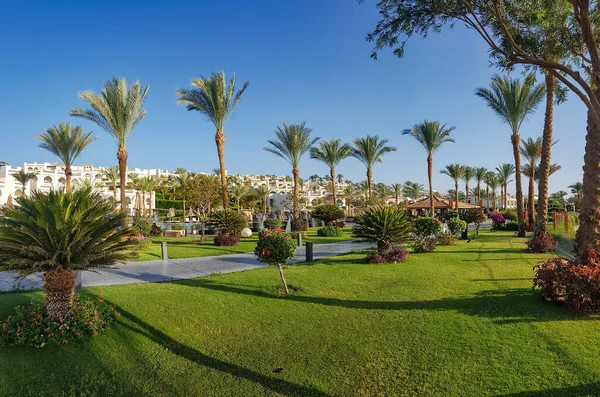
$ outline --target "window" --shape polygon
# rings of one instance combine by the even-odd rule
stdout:
[[[53,182],[51,177],[50,176],[46,176],[44,179],[44,182],[47,183],[51,183]]]

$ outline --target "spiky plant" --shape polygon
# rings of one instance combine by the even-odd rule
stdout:
[[[91,109],[76,108],[71,110],[71,116],[80,117],[92,121],[108,133],[115,139],[118,148],[117,155],[120,177],[120,187],[126,186],[127,178],[127,165],[128,153],[126,147],[127,140],[135,127],[145,116],[146,111],[142,106],[150,86],[142,87],[138,80],[128,87],[125,78],[117,79],[113,78],[106,82],[100,94],[89,91],[80,93],[79,97],[88,103]],[[126,195],[125,188],[120,188],[121,211],[126,214]]]
[[[544,84],[535,84],[533,76],[529,76],[523,81],[505,76],[496,75],[492,77],[490,88],[477,88],[476,95],[484,99],[486,103],[500,118],[504,123],[508,124],[511,130],[511,141],[513,148],[514,164],[515,170],[521,170],[520,151],[520,140],[519,131],[524,120],[535,111],[544,98],[545,90]],[[517,172],[515,177],[516,191],[517,209],[519,228],[518,237],[525,237],[525,231],[523,215],[523,198],[521,177],[521,173]]]
[[[22,186],[23,197],[27,196],[26,192],[26,188],[28,183],[36,178],[36,174],[32,172],[27,172],[23,169],[22,169],[18,171],[12,174],[12,175]]]
[[[224,234],[237,235],[246,225],[246,221],[244,217],[239,214],[235,211],[228,209],[223,210],[219,210],[212,212],[207,223],[209,227],[216,229],[219,234]]]
[[[425,189],[423,185],[415,182],[408,181],[404,183],[403,190],[406,197],[414,201],[416,201],[423,197],[425,193]]]
[[[68,193],[71,189],[71,182],[72,172],[71,167],[75,160],[87,146],[91,144],[97,138],[92,136],[92,132],[86,133],[83,132],[83,127],[79,126],[73,126],[69,123],[61,123],[57,126],[47,129],[46,133],[38,134],[38,139],[42,141],[39,146],[57,156],[65,166],[66,188]]]
[[[315,208],[312,214],[314,218],[321,220],[327,225],[331,225],[331,223],[339,219],[343,219],[345,215],[344,211],[335,204],[324,204]]]
[[[432,185],[433,163],[433,153],[438,150],[443,143],[448,142],[455,143],[454,139],[450,137],[450,134],[456,127],[446,127],[446,124],[441,125],[438,121],[428,121],[426,120],[422,123],[416,124],[410,129],[403,130],[403,135],[411,135],[424,147],[427,152],[428,180],[429,184],[430,214],[434,218],[433,189]]]
[[[318,146],[310,149],[310,155],[311,159],[315,159],[322,162],[328,166],[330,170],[331,186],[333,199],[333,203],[337,203],[335,184],[335,169],[343,159],[347,158],[351,153],[352,149],[350,145],[341,143],[340,139],[332,139],[328,141],[321,141]]]
[[[395,183],[390,186],[390,187],[392,190],[395,197],[395,202],[397,206],[399,203],[400,197],[403,193],[403,188],[402,184],[396,183]]]
[[[192,89],[179,88],[177,91],[177,103],[186,106],[188,111],[198,111],[205,115],[213,124],[216,130],[215,139],[219,161],[219,175],[221,179],[222,199],[223,208],[228,208],[229,203],[228,196],[226,178],[226,171],[224,159],[224,147],[225,143],[224,124],[233,113],[243,94],[249,85],[248,80],[243,84],[241,89],[235,92],[235,74],[233,74],[227,85],[225,72],[221,71],[217,73],[213,73],[208,77],[199,76],[199,78],[192,80]]]
[[[357,216],[355,220],[356,224],[352,230],[352,236],[360,240],[377,244],[378,254],[383,255],[391,248],[393,244],[399,244],[407,242],[411,239],[411,234],[413,230],[412,224],[409,220],[405,210],[396,206],[375,206],[365,210],[364,214]]]
[[[75,283],[73,270],[81,270],[104,267],[134,258],[136,243],[131,241],[126,237],[132,231],[128,228],[120,227],[125,216],[122,212],[114,213],[114,206],[112,202],[90,189],[77,189],[72,192],[52,191],[46,193],[34,192],[30,199],[23,197],[16,198],[17,205],[10,208],[4,208],[0,223],[0,269],[16,271],[23,275],[38,272],[46,272],[44,276],[44,287],[46,294],[46,310],[49,317],[55,319],[65,315],[71,307]]]
[[[393,152],[397,150],[397,147],[387,145],[389,141],[386,139],[380,139],[377,135],[373,136],[370,135],[363,138],[358,138],[354,140],[351,156],[359,160],[365,165],[368,185],[368,199],[371,200],[373,196],[372,181],[372,169],[375,164],[383,162],[383,156],[387,153]]]
[[[446,165],[444,169],[440,171],[440,173],[448,176],[454,181],[455,185],[455,190],[454,188],[455,196],[455,210],[458,211],[459,193],[459,180],[463,177],[464,173],[464,166],[459,164],[454,164]]]
[[[301,157],[308,152],[312,147],[320,138],[311,138],[312,129],[307,127],[305,122],[298,124],[292,124],[288,125],[284,123],[282,127],[278,127],[274,132],[277,140],[269,140],[270,147],[265,147],[264,150],[284,159],[292,166],[292,170],[294,186],[293,201],[293,212],[294,220],[298,218],[299,212],[299,174],[300,176],[299,164]]]

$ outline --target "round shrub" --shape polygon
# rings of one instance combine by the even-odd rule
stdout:
[[[385,258],[387,263],[399,263],[404,262],[409,255],[409,254],[408,250],[404,247],[400,246],[396,246],[391,249],[386,253]]]
[[[463,220],[457,217],[452,217],[454,218],[450,218],[447,222],[447,226],[450,233],[454,235],[457,234],[461,234],[467,227],[467,223]]]
[[[292,232],[300,232],[307,231],[308,227],[307,223],[305,219],[301,217],[299,217],[294,219],[293,218],[291,228]]]
[[[505,220],[512,221],[517,221],[518,219],[518,215],[516,209],[508,209],[500,213],[505,218]]]
[[[444,233],[438,236],[438,243],[445,246],[454,244],[455,240],[455,235],[451,233]]]
[[[492,213],[490,217],[493,223],[492,226],[492,230],[504,230],[504,228],[506,221],[504,217],[500,214],[496,213]]]
[[[230,234],[235,235],[239,234],[242,229],[246,226],[246,219],[235,211],[231,210],[221,210],[212,212],[209,219],[207,223],[208,226],[217,230],[218,234]]]
[[[313,212],[313,217],[322,221],[327,225],[329,225],[336,220],[341,219],[345,217],[345,213],[343,209],[339,208],[336,204],[324,204],[324,205],[317,206]]]
[[[503,228],[503,230],[512,231],[518,231],[519,229],[519,224],[516,222],[511,221],[511,222],[506,223]]]
[[[152,230],[152,224],[150,221],[143,219],[136,219],[133,223],[132,225],[132,229],[136,232],[140,233],[141,235],[145,237],[149,236]]]
[[[276,266],[280,274],[285,293],[289,293],[282,266],[295,257],[297,243],[290,235],[282,231],[275,231],[263,230],[259,232],[259,240],[255,249],[254,252],[258,259],[261,262]]]
[[[267,229],[273,230],[276,229],[280,229],[282,226],[282,221],[281,219],[273,218],[269,218],[264,221],[264,227]]]
[[[240,239],[237,235],[233,234],[222,234],[217,236],[213,239],[215,245],[218,246],[236,246],[240,243]]]
[[[440,234],[442,231],[442,226],[439,220],[429,217],[418,217],[413,222],[416,236],[434,236]]]
[[[535,253],[543,253],[555,250],[558,244],[554,239],[552,235],[548,234],[543,234],[537,236],[526,242],[527,247],[527,251]]]
[[[408,219],[406,211],[399,207],[393,206],[376,206],[368,208],[362,215],[355,217],[356,225],[353,227],[352,236],[360,240],[377,244],[378,253],[383,256],[392,246],[392,244],[399,244],[409,241],[412,237],[413,228],[411,223]]]
[[[325,226],[317,230],[317,235],[323,237],[335,237],[340,236],[342,235],[342,231],[339,227],[331,225],[329,226]]]
[[[149,237],[144,237],[143,235],[139,234],[133,234],[128,237],[129,241],[137,244],[141,250],[143,250],[147,249],[151,246],[152,242],[151,238]]]
[[[422,253],[431,252],[436,248],[437,238],[434,236],[427,236],[417,235],[413,242],[412,247],[415,253]]]

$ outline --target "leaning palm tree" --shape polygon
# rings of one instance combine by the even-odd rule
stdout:
[[[378,162],[383,162],[383,155],[387,153],[397,151],[396,147],[391,146],[387,146],[388,140],[386,139],[381,139],[376,135],[374,136],[368,136],[364,138],[358,138],[354,140],[351,155],[363,163],[366,167],[366,171],[368,187],[368,197],[369,201],[373,197],[372,180],[372,167]]]
[[[525,175],[529,178],[528,193],[528,221],[530,226],[533,226],[535,221],[535,213],[534,209],[535,203],[534,197],[535,193],[535,188],[534,184],[535,176],[535,169],[542,153],[542,138],[540,137],[536,139],[529,137],[521,143],[520,151],[522,156],[527,160],[528,167],[525,171],[530,172]],[[524,173],[522,168],[522,173]]]
[[[65,166],[66,188],[68,193],[71,189],[71,182],[72,172],[71,167],[75,160],[87,146],[91,144],[96,138],[92,136],[92,132],[84,133],[82,126],[73,126],[69,123],[61,123],[57,126],[47,129],[46,133],[38,134],[37,138],[42,141],[40,147],[52,153],[58,157]]]
[[[104,83],[104,88],[99,95],[90,91],[80,93],[79,97],[88,103],[92,109],[75,108],[71,110],[71,116],[80,117],[92,121],[111,135],[115,140],[118,146],[117,155],[120,177],[120,190],[121,212],[126,213],[126,193],[123,187],[126,186],[128,153],[126,147],[127,141],[132,131],[145,115],[146,111],[142,106],[148,91],[149,87],[142,87],[138,80],[128,87],[125,78],[118,79],[114,78]]]
[[[449,176],[454,181],[455,185],[454,193],[455,195],[455,210],[458,211],[459,193],[459,180],[463,177],[465,168],[463,165],[455,164],[446,165],[444,169],[440,171],[440,173]]]
[[[0,221],[0,270],[18,271],[23,276],[36,272],[44,272],[44,289],[46,293],[46,315],[54,320],[64,317],[71,309],[75,284],[75,270],[105,267],[130,259],[136,255],[136,241],[126,238],[131,232],[130,228],[120,227],[126,216],[122,212],[114,213],[114,203],[89,189],[77,189],[70,193],[52,190],[48,193],[34,192],[30,199],[23,197],[16,198],[18,205],[10,208],[4,208]]]
[[[324,163],[328,166],[330,170],[331,186],[333,203],[337,203],[335,184],[335,169],[340,162],[351,154],[352,149],[350,145],[341,143],[340,139],[332,139],[328,141],[320,141],[318,147],[311,148],[310,153],[311,159],[315,159]]]
[[[309,152],[312,147],[320,138],[311,138],[312,129],[307,127],[305,122],[298,124],[293,124],[287,125],[283,122],[283,127],[279,127],[274,132],[277,139],[267,141],[272,146],[263,149],[280,157],[287,161],[292,167],[292,171],[294,184],[293,203],[293,216],[295,221],[299,215],[299,197],[298,193],[299,187],[299,163],[301,158],[305,153]]]
[[[504,163],[497,167],[496,168],[497,174],[499,181],[498,181],[501,188],[501,200],[503,208],[506,209],[507,205],[507,188],[508,184],[513,181],[509,178],[515,173],[515,165],[508,163]]]
[[[576,201],[577,210],[579,210],[581,201],[583,194],[584,187],[582,182],[577,182],[568,186],[568,187],[571,191],[571,192],[576,197]]]
[[[116,204],[117,200],[117,189],[119,185],[119,166],[112,166],[104,169],[103,172],[103,179],[105,179],[107,184],[109,188],[113,190],[113,197]]]
[[[249,85],[248,81],[245,82],[240,90],[235,93],[235,73],[231,78],[228,85],[226,80],[225,73],[222,71],[218,73],[211,73],[211,76],[207,78],[202,76],[192,81],[192,89],[179,88],[177,91],[178,98],[177,103],[186,106],[189,111],[194,110],[201,112],[211,121],[216,129],[215,139],[219,160],[219,175],[221,179],[222,201],[224,209],[227,209],[229,204],[226,179],[226,171],[224,159],[224,155],[225,135],[223,130],[225,122],[232,114],[243,94]]]
[[[27,196],[26,192],[26,188],[28,183],[36,178],[36,174],[32,172],[27,172],[23,170],[25,169],[22,169],[17,172],[11,175],[22,185],[23,198]]]
[[[400,196],[401,196],[403,192],[403,188],[402,184],[396,183],[395,183],[390,186],[393,192],[395,198],[395,202],[397,206],[399,203]]]
[[[474,177],[477,184],[476,189],[477,204],[478,206],[481,200],[481,182],[485,181],[485,176],[488,171],[485,167],[477,167],[476,169],[475,167],[475,172]]]
[[[413,201],[416,201],[423,197],[424,193],[425,193],[424,186],[420,184],[415,182],[408,181],[404,183],[403,189],[405,196]]]
[[[432,184],[433,164],[433,154],[444,142],[455,142],[454,138],[450,138],[450,134],[456,127],[446,127],[446,124],[441,125],[438,121],[431,122],[426,120],[422,123],[414,125],[411,129],[407,129],[403,131],[403,135],[411,135],[424,147],[428,154],[427,158],[429,187],[430,209],[431,216],[434,217],[433,190]]]
[[[465,166],[464,165],[462,178],[466,185],[465,188],[466,195],[465,198],[465,202],[468,203],[469,201],[469,194],[470,193],[469,186],[469,181],[475,177],[475,169],[471,167],[467,166]]]
[[[172,183],[174,187],[180,190],[182,196],[183,218],[185,223],[186,211],[186,197],[189,183],[190,179],[190,174],[184,171],[180,173],[172,175]]]
[[[544,84],[535,84],[533,76],[529,76],[522,82],[517,79],[495,75],[493,76],[491,85],[489,89],[479,87],[476,91],[476,95],[484,99],[489,107],[502,119],[502,121],[508,124],[511,130],[511,140],[513,148],[514,164],[516,170],[521,171],[520,150],[519,152],[520,142],[519,130],[524,120],[535,111],[544,97],[545,89]],[[521,177],[521,173],[517,172],[515,177],[516,191],[517,209],[519,228],[518,237],[525,237],[525,231],[523,215],[523,197]]]

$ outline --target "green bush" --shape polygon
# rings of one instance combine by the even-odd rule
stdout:
[[[208,227],[213,228],[217,230],[218,234],[229,234],[236,235],[246,226],[247,222],[246,218],[242,216],[235,211],[231,210],[218,210],[211,213],[210,217],[207,223]]]
[[[334,221],[344,218],[345,214],[344,210],[340,208],[334,204],[324,204],[324,205],[317,206],[313,212],[313,217],[322,221],[327,225],[330,225]]]
[[[172,228],[172,230],[183,230],[183,226],[181,225],[173,225]]]
[[[453,217],[448,220],[447,223],[448,228],[451,234],[455,235],[456,234],[461,234],[467,227],[467,223],[463,220],[457,217]]]
[[[429,236],[417,235],[412,244],[413,250],[416,253],[424,253],[433,251],[436,247],[437,239],[435,236]]]
[[[165,200],[155,199],[157,209],[166,209],[173,208],[176,210],[183,210],[183,201],[181,200]]]
[[[378,254],[383,255],[395,244],[403,243],[410,240],[413,229],[412,225],[408,218],[406,211],[399,207],[376,206],[367,209],[365,213],[355,218],[356,224],[353,228],[352,233],[353,237],[363,241],[377,243]]]
[[[150,221],[143,219],[135,219],[132,225],[132,229],[136,232],[141,234],[141,235],[145,237],[149,236],[152,230],[152,224]]]
[[[257,257],[261,262],[276,266],[279,272],[284,287],[285,293],[289,293],[282,266],[295,257],[297,243],[290,235],[282,231],[261,230],[259,233],[259,240],[255,249],[254,252]]]
[[[504,225],[504,230],[511,231],[518,231],[519,229],[519,224],[516,222],[512,221],[507,223]]]
[[[300,232],[307,231],[308,227],[307,223],[305,219],[301,217],[292,220],[292,223],[291,228],[293,232]]]
[[[454,244],[455,240],[455,235],[451,233],[442,233],[442,234],[438,236],[438,243],[445,246]]]
[[[500,213],[507,221],[517,221],[518,219],[518,215],[516,209],[508,209]]]
[[[342,230],[336,226],[330,225],[329,226],[325,226],[317,230],[317,236],[326,237],[334,237],[341,236],[342,234]]]
[[[154,223],[153,223],[151,228],[150,235],[150,236],[154,237],[161,236],[163,232],[163,228]]]
[[[429,217],[421,217],[414,219],[413,224],[416,236],[436,236],[442,232],[442,226],[439,220]]]
[[[273,230],[274,229],[278,229],[282,227],[282,221],[281,219],[273,218],[269,218],[264,221],[264,227],[267,229]]]

